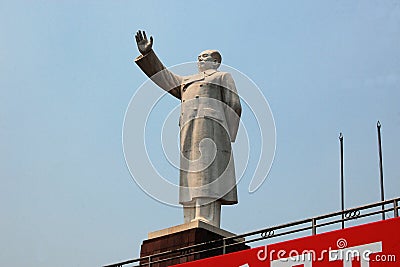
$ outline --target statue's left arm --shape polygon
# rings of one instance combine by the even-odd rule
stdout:
[[[222,99],[225,105],[225,115],[228,128],[230,136],[231,142],[235,142],[238,129],[242,110],[239,97],[237,91],[234,81],[230,73],[224,73],[221,79],[221,86],[223,87],[222,94]]]

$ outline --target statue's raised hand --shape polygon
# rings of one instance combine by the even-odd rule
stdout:
[[[142,34],[142,31],[140,30],[136,33],[135,37],[139,52],[143,55],[147,54],[150,50],[151,51],[153,43],[153,38],[154,37],[150,36],[150,40],[148,40],[146,34],[144,30]]]

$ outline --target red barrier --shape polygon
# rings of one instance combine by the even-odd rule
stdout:
[[[376,222],[306,237],[296,239],[233,253],[177,265],[175,267],[268,267],[361,267],[400,267],[400,218],[394,218],[383,221]]]

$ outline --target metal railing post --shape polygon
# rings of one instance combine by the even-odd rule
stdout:
[[[222,254],[226,254],[226,241],[227,240],[223,239],[223,250]]]
[[[399,213],[398,209],[399,209],[398,205],[398,201],[396,198],[394,201],[394,217],[399,217]]]
[[[151,267],[151,255],[149,255],[148,258],[149,258],[148,262],[148,266]]]
[[[316,219],[314,218],[313,217],[311,223],[312,221],[312,235],[316,235],[316,231],[317,233],[316,228]]]

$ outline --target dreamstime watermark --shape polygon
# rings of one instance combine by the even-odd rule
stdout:
[[[177,196],[179,192],[184,192],[189,185],[182,185],[179,180],[179,173],[185,172],[190,174],[205,170],[213,163],[219,152],[224,150],[223,146],[211,138],[205,138],[198,142],[199,157],[188,156],[182,148],[183,144],[182,137],[185,133],[185,126],[197,119],[196,117],[186,117],[182,115],[182,108],[196,109],[196,107],[207,106],[197,113],[204,117],[212,117],[217,126],[229,132],[229,129],[221,116],[221,112],[214,112],[222,107],[226,116],[235,119],[235,111],[229,111],[229,106],[219,100],[197,96],[189,101],[179,100],[171,96],[172,92],[167,92],[160,89],[153,81],[164,79],[166,74],[161,72],[154,76],[139,87],[131,99],[125,114],[123,126],[123,147],[125,160],[132,177],[142,190],[155,199],[163,203],[174,206],[178,206]],[[251,193],[256,191],[266,179],[274,159],[276,142],[276,133],[274,120],[270,107],[261,90],[246,75],[231,67],[222,64],[219,70],[228,73],[232,76],[238,92],[242,108],[242,115],[236,140],[232,145],[232,157],[227,161],[225,170],[218,177],[213,179],[209,186],[216,184],[218,188],[223,188],[220,197],[229,192],[243,177],[249,181],[248,190]],[[197,61],[173,66],[167,70],[185,77],[193,77],[193,73],[197,73]],[[232,176],[232,165],[236,174],[236,183],[225,185],[226,177]],[[171,91],[178,85],[171,84]],[[179,85],[181,90],[185,90],[185,86]],[[225,87],[223,83],[216,85]]]
[[[370,261],[375,262],[396,262],[396,255],[390,254],[391,255],[381,254],[375,255],[372,258],[370,254],[382,252],[382,242],[375,242],[351,247],[347,247],[347,240],[343,238],[339,238],[336,243],[337,248],[330,247],[319,251],[312,249],[299,251],[294,249],[289,251],[285,250],[268,250],[267,245],[265,246],[257,252],[257,257],[259,261],[264,261],[268,260],[272,263],[285,263],[283,262],[302,264],[314,262],[318,262],[329,261],[329,262],[336,261],[351,262],[356,259],[361,262],[361,267],[368,266]],[[274,264],[270,265],[274,267]]]
[[[347,247],[347,240],[343,238],[339,238],[336,243],[337,247],[340,249]]]

